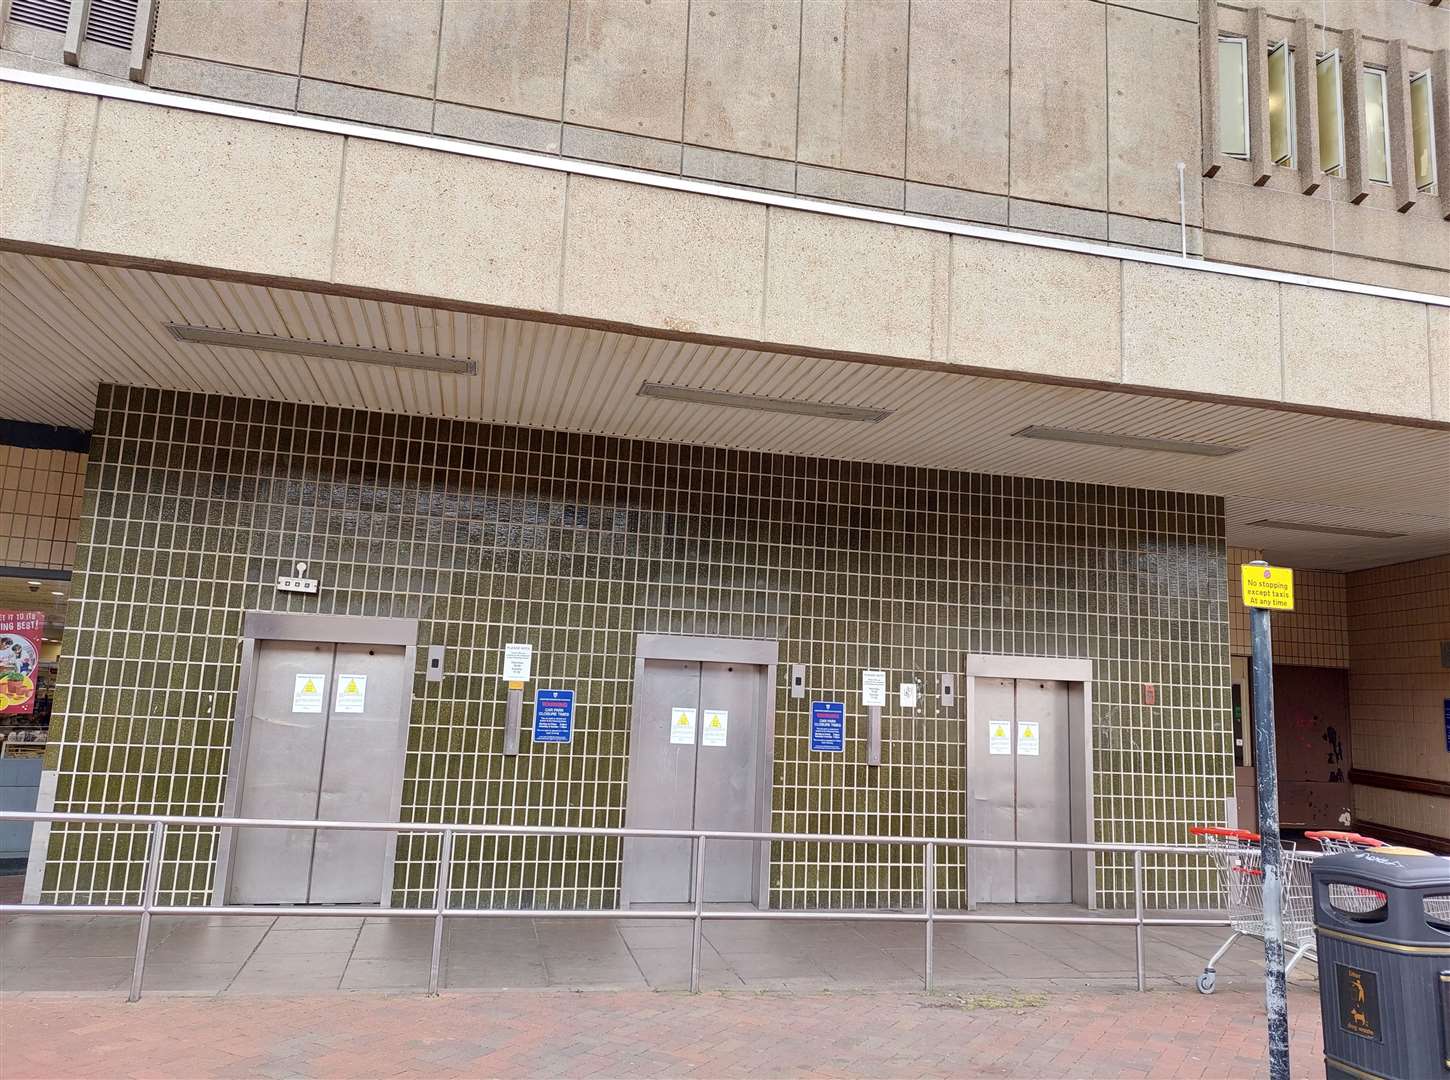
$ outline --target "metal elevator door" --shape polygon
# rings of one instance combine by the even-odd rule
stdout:
[[[1068,693],[1067,683],[1041,680],[978,679],[968,763],[973,777],[970,836],[976,839],[1069,842],[1071,838],[1071,777]],[[1073,899],[1070,852],[1004,849],[976,849],[971,865],[971,891],[976,901],[991,903],[1037,902],[1066,903]]]
[[[758,666],[729,663],[647,660],[638,686],[630,759],[627,823],[630,828],[758,830],[761,716],[764,670]],[[688,839],[632,839],[625,840],[624,855],[628,902],[637,904],[694,902],[692,844]],[[753,902],[760,846],[747,841],[712,841],[706,845],[704,900],[718,903]],[[693,719],[693,730],[685,734],[681,716]]]
[[[401,767],[402,701],[405,650],[401,647],[263,640],[256,645],[253,699],[237,812],[243,817],[397,821],[394,778]],[[239,829],[235,841],[228,900],[235,903],[378,903],[383,891],[383,873],[392,834],[318,830]]]

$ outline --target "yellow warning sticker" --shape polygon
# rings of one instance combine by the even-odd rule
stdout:
[[[1028,722],[1020,722],[1018,726],[1017,752],[1018,756],[1038,756],[1040,743],[1040,729],[1037,724]]]
[[[1242,564],[1241,571],[1242,601],[1246,607],[1270,610],[1294,610],[1293,569],[1257,564]]]
[[[1010,725],[1008,721],[996,720],[989,723],[989,755],[1011,755]]]
[[[693,708],[681,708],[671,709],[672,720],[670,726],[670,743],[675,744],[695,745],[696,737],[696,724],[697,710]]]
[[[318,674],[299,674],[295,676],[292,709],[292,713],[303,713],[318,714],[323,711],[323,699],[326,682],[326,676]]]
[[[704,727],[701,738],[702,746],[726,746],[728,731],[728,711],[722,710],[706,710]]]
[[[339,674],[337,694],[334,709],[336,713],[361,713],[365,711],[365,699],[367,679],[366,675]]]

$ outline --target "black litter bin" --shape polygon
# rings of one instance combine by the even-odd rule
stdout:
[[[1322,857],[1313,863],[1312,874],[1326,1076],[1330,1078],[1378,1078],[1412,1080],[1450,1076],[1450,859],[1407,848],[1381,848]]]

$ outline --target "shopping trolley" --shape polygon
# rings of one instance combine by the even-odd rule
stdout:
[[[1263,881],[1262,857],[1259,834],[1244,830],[1215,827],[1192,827],[1190,833],[1203,837],[1223,876],[1232,933],[1208,962],[1197,981],[1199,993],[1212,994],[1216,980],[1215,966],[1240,936],[1264,938]],[[1281,864],[1283,875],[1281,921],[1284,946],[1293,952],[1285,967],[1286,977],[1303,956],[1312,952],[1315,941],[1309,864],[1315,856],[1297,851],[1291,843],[1281,846]]]
[[[1357,915],[1367,915],[1384,906],[1387,901],[1385,894],[1370,888],[1331,882],[1329,886],[1329,900],[1337,909]],[[1382,841],[1353,832],[1311,831],[1305,833],[1306,838],[1318,841],[1325,854],[1378,849],[1389,846]],[[1437,923],[1450,924],[1450,895],[1425,897],[1423,901],[1426,916]]]

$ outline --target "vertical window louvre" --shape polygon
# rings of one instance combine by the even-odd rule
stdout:
[[[1415,182],[1418,189],[1425,190],[1431,187],[1435,181],[1436,165],[1434,141],[1435,134],[1432,107],[1432,86],[1430,72],[1424,72],[1410,78],[1410,93],[1412,124]]]
[[[1220,37],[1218,44],[1219,84],[1219,117],[1220,121],[1219,146],[1222,153],[1228,156],[1247,159],[1249,154],[1247,73],[1247,43],[1245,39]]]
[[[1270,154],[1276,164],[1293,168],[1295,155],[1294,94],[1292,63],[1292,51],[1286,40],[1268,50],[1268,97]]]
[[[1316,65],[1318,109],[1318,127],[1321,169],[1331,175],[1342,176],[1344,163],[1344,139],[1341,64],[1339,52],[1335,50],[1319,58]]]
[[[9,17],[11,21],[63,34],[66,30],[71,0],[12,0]]]
[[[1385,184],[1391,183],[1390,172],[1389,133],[1387,102],[1387,80],[1385,71],[1367,68],[1363,73],[1363,87],[1366,146],[1365,153],[1368,179]]]
[[[137,11],[137,0],[91,0],[84,37],[88,40],[115,47],[129,49],[132,43]]]

